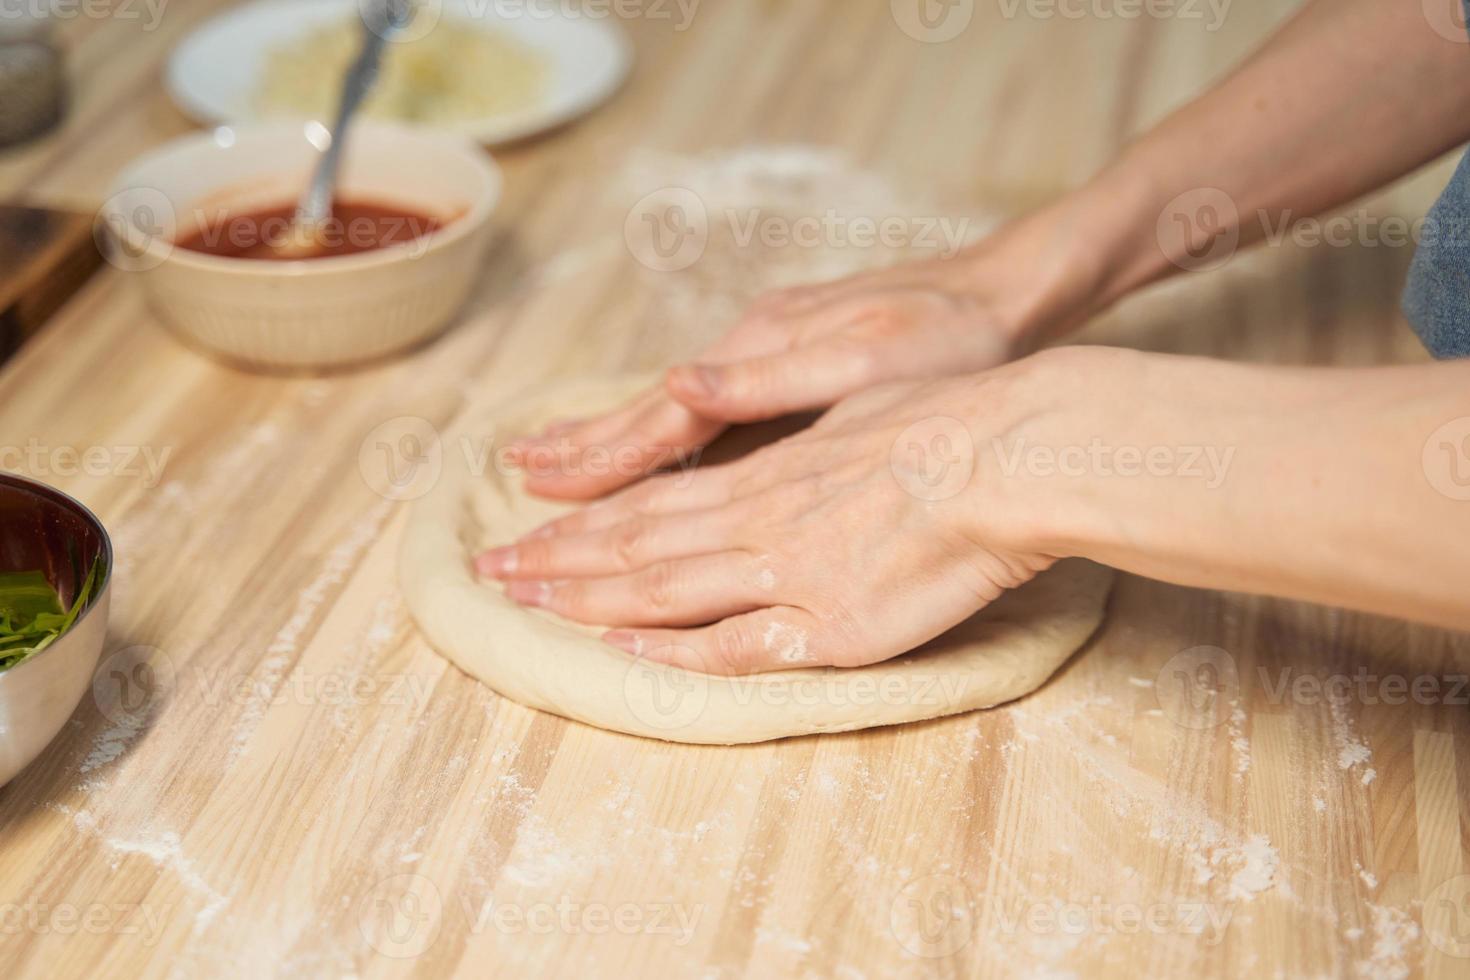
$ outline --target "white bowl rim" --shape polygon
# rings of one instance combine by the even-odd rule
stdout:
[[[172,239],[154,238],[145,245],[146,254],[158,261],[210,271],[265,278],[294,277],[374,268],[395,264],[439,250],[474,233],[492,216],[500,201],[504,183],[502,171],[490,153],[474,141],[452,134],[375,120],[361,120],[353,123],[353,132],[369,131],[456,154],[481,174],[487,189],[471,203],[467,211],[421,239],[428,244],[421,250],[389,246],[348,255],[277,261],[213,255],[178,247]],[[311,123],[295,119],[226,124],[178,136],[133,158],[114,181],[100,214],[115,214],[115,198],[129,190],[149,186],[137,176],[150,167],[181,152],[216,143],[216,135],[221,128],[233,132],[237,145],[241,141],[303,131]]]

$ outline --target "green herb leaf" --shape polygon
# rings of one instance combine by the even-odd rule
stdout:
[[[38,571],[0,573],[0,614],[17,623],[31,622],[39,615],[47,613],[59,614],[63,612],[58,594],[42,573]]]
[[[71,628],[90,600],[104,572],[100,558],[95,561],[69,609],[63,610],[59,595],[41,572],[0,573],[0,671],[8,670],[44,649]]]

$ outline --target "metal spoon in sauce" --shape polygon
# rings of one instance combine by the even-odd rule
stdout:
[[[413,19],[415,0],[371,0],[361,6],[363,29],[362,47],[345,75],[335,118],[329,134],[329,144],[320,157],[310,180],[298,201],[291,229],[285,242],[276,247],[276,251],[284,258],[307,258],[320,251],[320,243],[326,222],[330,219],[343,149],[349,124],[377,78],[383,49],[389,36],[405,27]]]

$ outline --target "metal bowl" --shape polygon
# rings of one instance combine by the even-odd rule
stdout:
[[[0,472],[0,572],[42,570],[67,606],[74,600],[90,568],[99,557],[103,560],[102,578],[93,597],[69,630],[44,650],[7,671],[0,672],[0,787],[38,756],[60,731],[89,687],[105,640],[111,584],[112,544],[102,524],[86,507],[62,492],[26,478]]]

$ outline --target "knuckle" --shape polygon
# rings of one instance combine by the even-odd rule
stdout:
[[[574,581],[556,583],[551,590],[548,605],[553,611],[566,615],[574,616],[585,611],[587,607],[587,593],[585,588],[581,583]]]
[[[713,635],[712,651],[717,663],[724,672],[732,674],[746,673],[755,664],[759,649],[753,629],[748,623],[734,620],[724,620],[714,628]]]
[[[518,548],[517,557],[521,571],[525,573],[538,574],[549,568],[552,563],[552,549],[550,540],[532,540],[522,543]]]
[[[611,534],[612,548],[617,560],[622,567],[631,569],[639,566],[641,557],[645,550],[648,533],[648,521],[640,517],[633,517],[620,524]]]
[[[646,608],[653,611],[666,611],[672,607],[678,594],[678,577],[672,564],[665,563],[651,567],[638,574],[635,587],[639,599]]]

